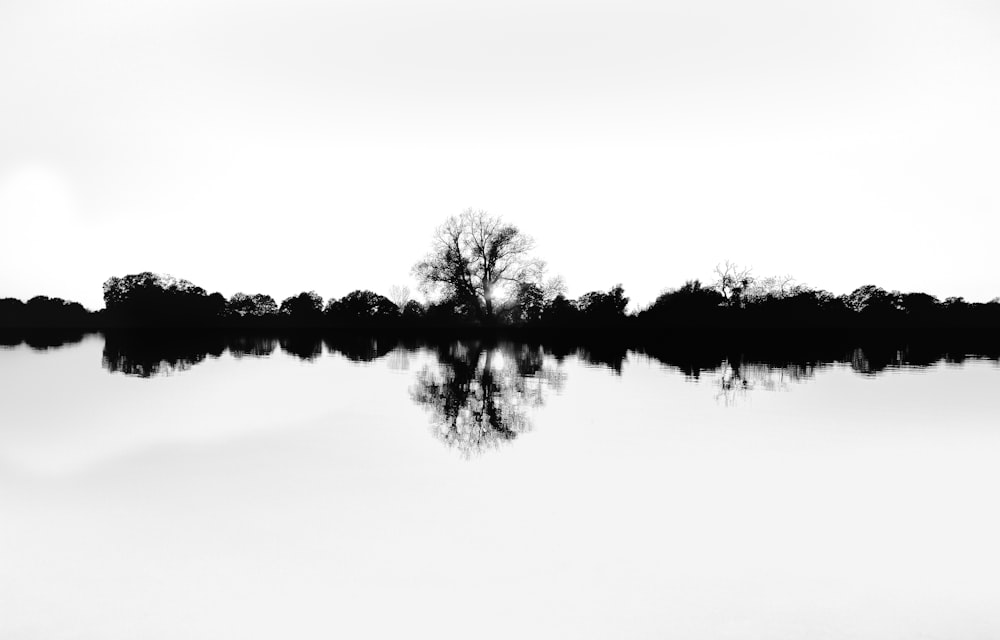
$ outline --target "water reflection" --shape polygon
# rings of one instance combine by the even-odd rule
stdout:
[[[908,620],[910,633],[952,620],[982,621],[961,637],[992,637],[985,630],[995,619],[990,580],[1000,568],[995,542],[1000,520],[987,506],[1000,479],[995,365],[944,366],[996,351],[921,345],[847,344],[792,348],[785,345],[597,345],[582,349],[567,342],[432,341],[358,336],[207,335],[201,337],[112,335],[38,352],[20,338],[0,354],[0,505],[0,562],[7,577],[2,628],[36,629],[36,611],[61,611],[57,626],[28,635],[109,637],[115,629],[157,627],[220,610],[206,636],[310,636],[317,628],[309,614],[341,601],[348,621],[325,635],[352,637],[384,617],[387,586],[402,585],[399,618],[461,638],[514,593],[521,618],[552,625],[553,636],[582,611],[625,610],[629,615],[587,619],[568,637],[638,636],[637,629],[686,629],[685,637],[718,637],[735,628],[765,627],[788,611],[797,618],[758,636],[804,636],[802,619],[820,619],[832,635],[849,636],[877,609],[888,628]],[[517,635],[517,622],[490,631],[497,638]],[[666,621],[653,602],[671,602]],[[441,602],[463,617],[440,616]],[[400,635],[385,625],[369,635]],[[842,615],[830,623],[830,601]]]
[[[266,357],[271,355],[275,350],[277,346],[277,340],[273,337],[249,336],[235,336],[228,339],[227,344],[228,352],[236,358],[249,357]]]
[[[585,343],[558,341],[541,343],[470,340],[432,341],[384,336],[302,334],[266,335],[212,333],[204,334],[162,334],[111,332],[104,334],[103,365],[108,372],[146,378],[179,373],[226,354],[238,359],[270,357],[279,351],[311,364],[328,355],[338,355],[358,364],[385,359],[390,369],[407,370],[416,354],[430,353],[435,361],[417,370],[411,392],[412,400],[430,411],[437,438],[468,455],[508,442],[530,429],[529,409],[542,405],[545,391],[565,384],[561,365],[568,357],[621,376],[626,362],[646,359],[695,382],[703,380],[716,387],[716,399],[728,406],[756,391],[790,390],[792,384],[810,380],[824,367],[845,366],[863,376],[874,376],[896,368],[924,368],[941,362],[959,364],[970,358],[1000,359],[1000,347],[996,343],[923,340],[862,342],[810,340],[742,343],[702,341],[629,345],[621,341],[596,341]],[[21,335],[0,332],[0,347],[10,349],[22,344],[40,351],[79,343],[84,333],[35,332]]]
[[[819,342],[742,345],[738,348],[716,343],[643,345],[629,348],[622,342],[597,342],[586,344],[559,342],[540,343],[464,341],[440,342],[347,334],[341,336],[298,334],[267,336],[215,334],[158,336],[106,333],[102,360],[107,371],[145,378],[186,371],[198,364],[227,353],[237,358],[268,357],[280,350],[305,362],[315,362],[325,354],[337,354],[353,362],[364,363],[387,358],[390,368],[408,370],[411,354],[429,350],[437,361],[417,372],[412,399],[432,409],[440,438],[468,454],[512,439],[529,428],[524,408],[541,405],[544,386],[557,387],[564,382],[558,368],[568,357],[622,376],[623,365],[631,358],[647,358],[696,382],[707,375],[717,388],[716,398],[728,405],[754,391],[786,390],[790,384],[809,380],[823,367],[845,365],[861,375],[874,376],[891,369],[928,367],[939,362],[960,363],[971,357],[1000,360],[1000,348],[994,345],[943,344],[931,342],[902,344],[880,343],[858,344]],[[16,345],[23,341],[34,349],[52,348],[80,341],[82,335],[47,334],[21,337],[6,336],[2,344]]]
[[[292,334],[294,335],[280,337],[280,348],[285,352],[298,357],[303,360],[308,361],[312,361],[322,355],[323,350],[321,340],[315,336],[301,335]]]
[[[995,345],[930,342],[797,342],[723,344],[712,342],[629,345],[623,342],[574,343],[569,341],[537,342],[482,340],[431,340],[388,336],[287,334],[283,335],[207,333],[195,334],[162,334],[106,332],[101,357],[106,372],[147,379],[186,372],[199,365],[227,356],[239,360],[291,357],[310,367],[333,355],[348,361],[340,367],[349,376],[352,363],[382,362],[386,368],[401,373],[406,371],[406,389],[394,393],[426,410],[434,437],[468,458],[509,443],[532,429],[531,414],[545,403],[547,394],[567,384],[564,362],[578,363],[603,370],[612,376],[637,377],[644,365],[652,365],[706,387],[705,401],[710,403],[713,394],[718,405],[739,405],[754,394],[790,390],[798,383],[809,383],[825,368],[836,367],[868,378],[902,368],[922,369],[940,363],[960,364],[973,357],[1000,361],[1000,349]],[[84,334],[41,333],[18,335],[0,333],[0,349],[41,351],[72,347]],[[282,378],[269,382],[275,394],[281,395]],[[350,386],[348,393],[371,393]]]
[[[524,375],[533,375],[545,358],[559,365],[569,357],[620,376],[629,359],[649,359],[694,381],[709,373],[723,380],[726,388],[769,389],[780,387],[783,381],[809,379],[817,369],[832,365],[846,365],[859,374],[876,375],[888,369],[926,367],[941,362],[958,364],[969,358],[1000,359],[1000,346],[933,343],[831,343],[726,345],[709,342],[629,345],[612,341],[576,344],[569,342],[491,342],[468,340],[442,343],[424,340],[347,334],[338,336],[299,334],[278,335],[182,334],[157,335],[125,333],[106,333],[103,362],[107,371],[148,378],[188,370],[194,366],[227,353],[237,358],[271,356],[278,350],[306,362],[315,362],[325,354],[341,356],[353,362],[370,362],[389,357],[392,368],[407,369],[409,356],[422,350],[431,350],[444,366],[461,367],[461,359],[492,349],[502,349]],[[25,336],[0,334],[0,346],[15,347],[23,342],[33,349],[42,350],[80,342],[84,334],[36,334]]]
[[[15,332],[0,331],[0,348],[12,348],[24,343],[33,350],[42,351],[78,343],[82,341],[86,334],[81,331],[65,331],[53,330],[49,331]]]
[[[106,335],[102,358],[104,368],[110,372],[146,378],[178,372],[186,371],[210,357],[217,358],[225,352],[227,347],[225,338],[221,336],[202,336],[180,335],[152,337],[142,335],[110,333]],[[247,355],[245,339],[238,339],[235,354],[239,356]]]
[[[337,353],[353,362],[371,362],[383,358],[395,349],[400,341],[394,339],[354,335],[345,335],[336,337],[326,336],[323,341],[329,353]]]
[[[399,341],[356,336],[334,337],[303,334],[268,336],[218,334],[167,334],[159,335],[128,333],[109,333],[104,335],[103,366],[109,372],[146,378],[183,372],[211,358],[217,358],[227,353],[236,358],[252,358],[269,357],[278,349],[305,362],[314,362],[325,354],[338,354],[354,362],[369,362],[387,356]]]
[[[722,401],[727,405],[731,405],[755,390],[780,391],[789,389],[790,384],[799,383],[814,377],[816,370],[816,365],[812,363],[800,364],[790,363],[778,365],[773,365],[757,362],[747,362],[739,360],[725,360],[717,370],[716,384],[717,388],[716,400]]]
[[[541,347],[510,343],[487,345],[479,341],[443,343],[435,348],[436,364],[424,366],[417,374],[411,393],[413,400],[431,412],[433,435],[468,458],[511,441],[532,428],[527,410],[543,405],[546,388],[561,389],[565,376],[558,367],[547,365],[545,353]]]
[[[875,342],[865,343],[812,341],[805,343],[773,343],[741,345],[737,347],[699,343],[695,345],[646,345],[636,348],[634,352],[661,364],[666,368],[679,371],[691,380],[697,380],[704,374],[722,374],[728,387],[773,388],[773,384],[765,382],[775,373],[795,381],[811,378],[818,369],[830,366],[846,365],[859,374],[876,375],[887,370],[906,368],[925,368],[941,362],[958,364],[968,358],[1000,360],[1000,348],[997,344],[979,342],[972,344],[930,341],[898,344],[891,342]]]

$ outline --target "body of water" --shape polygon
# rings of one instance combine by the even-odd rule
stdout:
[[[1000,517],[995,506],[1000,479],[1000,370],[996,359],[907,349],[840,349],[818,357],[772,358],[736,351],[708,353],[572,348],[510,342],[232,337],[156,343],[94,334],[73,343],[11,341],[0,353],[0,637],[13,639],[436,638],[872,638],[992,638],[1000,635]]]

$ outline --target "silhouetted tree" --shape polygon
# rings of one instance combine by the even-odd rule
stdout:
[[[624,290],[621,284],[617,284],[607,292],[590,292],[580,297],[577,302],[577,306],[582,315],[587,321],[606,324],[622,320],[625,316],[625,311],[629,300],[624,294]]]
[[[564,295],[559,294],[547,305],[544,311],[542,319],[545,325],[553,327],[571,327],[576,325],[580,319],[580,314],[579,310],[574,302],[568,299]]]
[[[227,304],[227,315],[242,318],[247,317],[256,318],[260,318],[276,314],[278,311],[278,307],[274,299],[270,295],[259,294],[249,295],[241,292],[233,295],[229,300]]]
[[[284,321],[294,326],[318,326],[322,323],[323,315],[323,299],[314,291],[308,291],[284,299],[279,308],[279,313]]]
[[[786,275],[772,276],[748,278],[746,287],[742,294],[742,299],[749,303],[757,303],[785,298],[807,288],[803,285],[797,284],[794,277]]]
[[[405,307],[406,303],[410,301],[410,291],[409,287],[402,285],[394,285],[389,288],[389,294],[387,297],[401,310]]]
[[[716,266],[715,270],[717,278],[713,286],[721,293],[729,306],[734,307],[741,307],[743,300],[743,293],[750,287],[754,280],[752,276],[752,269],[740,266],[727,260],[725,263]]]
[[[214,324],[222,318],[226,309],[226,299],[219,293],[208,295],[205,290],[185,280],[147,272],[119,277],[112,277],[104,283],[104,296],[106,312],[112,323],[127,326],[206,326]]]
[[[541,287],[534,283],[519,283],[513,301],[506,314],[509,321],[516,324],[536,324],[542,319],[546,306],[545,295]]]
[[[858,314],[869,310],[882,311],[888,309],[896,309],[897,297],[884,289],[875,285],[865,285],[856,289],[844,297],[845,306]]]
[[[356,290],[335,301],[331,299],[326,308],[325,313],[331,322],[356,326],[385,326],[399,317],[399,310],[395,304],[387,298],[368,290]]]
[[[673,311],[680,312],[692,309],[704,310],[717,308],[725,302],[725,295],[711,288],[704,287],[700,281],[696,279],[687,282],[680,288],[662,293],[653,304],[651,309],[656,310]]]
[[[496,308],[505,303],[521,283],[540,283],[544,269],[544,262],[530,256],[534,242],[512,225],[506,224],[498,217],[490,216],[486,212],[469,209],[457,217],[450,217],[436,232],[430,253],[414,266],[413,272],[424,291],[432,294],[440,291],[444,298],[461,305],[467,305],[483,318],[492,319]]]
[[[424,316],[425,310],[423,306],[418,302],[411,299],[406,302],[401,311],[401,316],[404,322],[412,324],[412,323],[417,322]]]

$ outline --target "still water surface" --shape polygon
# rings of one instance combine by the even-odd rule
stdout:
[[[348,346],[312,341],[241,340],[187,354],[122,344],[96,336],[45,351],[22,344],[0,350],[0,635],[15,639],[498,638],[987,638],[1000,636],[1000,419],[1000,369],[994,359],[928,360],[911,367],[903,355],[874,366],[861,350],[835,361],[781,366],[732,358],[701,366],[635,353],[558,352],[531,345],[460,342],[416,346],[363,340]]]

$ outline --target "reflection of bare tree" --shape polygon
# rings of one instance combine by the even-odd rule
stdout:
[[[798,364],[790,363],[775,365],[757,362],[746,362],[741,360],[727,359],[718,370],[716,400],[722,400],[727,407],[735,404],[737,400],[744,397],[752,390],[779,391],[788,389],[789,383],[796,383],[814,377],[816,367],[812,364]]]
[[[406,348],[402,346],[398,346],[391,351],[387,357],[387,365],[391,370],[404,371],[408,371],[410,366],[410,351]]]
[[[505,343],[493,346],[485,346],[477,341],[444,344],[436,350],[437,366],[424,366],[418,373],[410,394],[414,401],[428,408],[433,414],[433,433],[449,446],[457,448],[466,458],[514,439],[532,427],[527,414],[529,409],[543,405],[545,388],[560,389],[565,375],[559,370],[546,366],[541,348]]]

